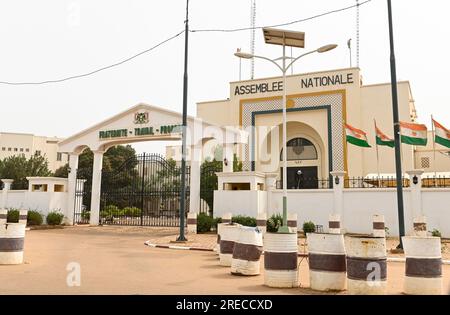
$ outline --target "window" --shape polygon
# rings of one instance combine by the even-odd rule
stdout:
[[[318,156],[317,151],[314,145],[309,140],[302,138],[296,138],[287,142],[287,157],[288,161],[303,160],[317,160]],[[280,158],[281,162],[283,159],[283,152],[282,150]]]
[[[29,149],[27,148],[24,150],[27,152],[29,152]]]
[[[57,161],[62,161],[62,153],[58,152],[57,153]]]
[[[41,155],[41,151],[40,150],[36,150],[35,153],[36,156],[40,156]]]
[[[421,167],[425,169],[431,168],[430,167],[430,158],[428,157],[422,157],[421,160]]]
[[[8,150],[9,151],[11,151],[13,149],[9,147]]]
[[[6,151],[6,148],[4,147],[2,147],[2,151]]]
[[[20,152],[23,152],[25,150],[22,148],[20,148]]]
[[[18,148],[14,148],[14,152],[17,152],[18,150]]]

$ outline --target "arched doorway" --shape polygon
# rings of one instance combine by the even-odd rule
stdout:
[[[287,147],[287,162],[288,166],[287,173],[287,189],[316,189],[320,186],[318,185],[320,170],[320,159],[319,152],[313,142],[303,137],[297,137],[288,141],[286,145]],[[283,181],[283,170],[281,166],[280,170],[281,178],[281,184]],[[283,162],[283,148],[280,154],[280,162]]]

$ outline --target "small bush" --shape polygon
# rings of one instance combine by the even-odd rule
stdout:
[[[90,211],[86,210],[83,210],[81,213],[81,218],[84,220],[90,220]]]
[[[27,225],[30,226],[35,226],[42,225],[43,221],[43,215],[37,211],[28,211],[27,221]]]
[[[131,217],[140,217],[141,215],[141,209],[140,209],[136,207],[125,207],[122,211],[124,216]]]
[[[215,219],[205,213],[199,213],[197,217],[197,232],[199,233],[203,233],[210,232],[215,222]]]
[[[316,231],[316,227],[314,223],[310,221],[306,222],[304,222],[303,225],[303,231],[305,234],[310,233],[314,233]]]
[[[278,232],[279,227],[281,227],[283,223],[283,216],[280,214],[273,214],[267,221],[267,232],[271,233],[275,233]]]
[[[256,227],[257,223],[255,218],[247,216],[234,216],[236,217],[232,217],[232,222],[235,223],[241,224],[241,225],[249,227]]]
[[[15,209],[9,209],[7,215],[7,222],[12,223],[18,223],[20,214],[19,210]]]
[[[53,225],[53,226],[57,225],[61,225],[64,218],[64,216],[62,213],[53,211],[53,212],[48,213],[46,220],[48,225]]]
[[[216,218],[213,219],[213,224],[212,228],[216,230],[217,230],[217,227],[219,223],[222,223],[222,218],[220,217]]]
[[[440,231],[436,229],[435,228],[432,232],[432,236],[434,237],[438,237],[442,238],[442,235]]]

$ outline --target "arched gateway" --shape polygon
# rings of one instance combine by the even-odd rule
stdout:
[[[77,182],[78,158],[83,151],[88,148],[93,151],[94,155],[92,174],[89,224],[98,225],[100,221],[101,191],[103,154],[110,148],[122,144],[127,144],[146,141],[181,141],[182,121],[181,114],[158,107],[145,104],[139,104],[102,122],[80,132],[60,142],[58,151],[69,155],[68,199],[68,221],[74,224],[74,211],[77,206],[76,198]],[[187,159],[190,163],[190,171],[189,210],[191,215],[199,212],[200,204],[200,164],[202,160],[202,146],[207,140],[214,139],[223,144],[224,154],[223,172],[233,172],[232,163],[227,162],[233,160],[234,145],[247,142],[248,134],[242,131],[231,127],[220,127],[193,117],[188,117],[187,135],[188,153]]]

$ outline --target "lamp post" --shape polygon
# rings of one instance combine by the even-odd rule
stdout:
[[[280,69],[283,75],[283,96],[282,100],[283,116],[283,172],[282,176],[283,182],[283,226],[279,228],[279,233],[289,233],[289,229],[287,223],[287,121],[287,114],[286,103],[287,99],[286,74],[289,69],[296,61],[305,56],[315,53],[323,53],[334,49],[338,46],[334,44],[324,46],[312,51],[302,54],[296,58],[288,57],[286,55],[286,46],[293,47],[304,48],[304,42],[305,34],[301,32],[297,32],[268,28],[264,28],[263,31],[266,43],[270,44],[281,45],[283,54],[282,57],[273,60],[269,58],[238,51],[234,55],[240,58],[249,59],[257,58],[265,60],[270,62]],[[276,62],[281,60],[281,66]],[[290,60],[289,64],[286,60]]]

